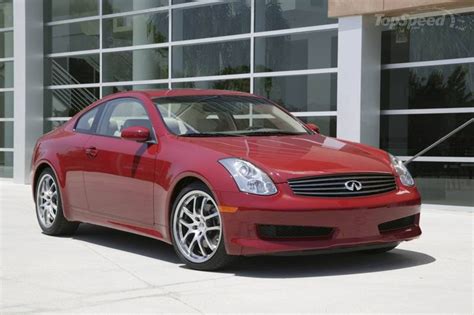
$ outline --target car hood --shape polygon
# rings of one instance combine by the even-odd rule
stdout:
[[[220,153],[219,157],[234,157],[247,160],[268,173],[273,180],[277,183],[285,182],[289,179],[310,176],[343,173],[372,172],[380,172],[391,173],[392,170],[388,156],[385,152],[368,146],[319,135],[301,135],[303,136],[233,137],[205,138],[180,138],[184,141],[192,143]]]

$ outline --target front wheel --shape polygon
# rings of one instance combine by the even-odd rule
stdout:
[[[36,189],[36,213],[39,225],[44,233],[50,235],[67,235],[72,234],[77,230],[79,223],[67,221],[67,220],[64,216],[62,206],[60,189],[55,176],[52,170],[48,168],[42,171],[37,182]]]
[[[194,183],[185,187],[179,194],[174,203],[171,219],[172,237],[174,248],[179,257],[185,264],[194,269],[203,270],[216,270],[225,267],[234,260],[232,256],[227,255],[224,244],[224,237],[222,219],[217,205],[211,192],[208,187],[201,183]]]

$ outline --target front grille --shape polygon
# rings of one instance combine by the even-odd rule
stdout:
[[[380,233],[382,233],[393,232],[393,231],[405,229],[414,225],[416,220],[416,215],[411,215],[413,216],[410,216],[395,220],[386,222],[378,226]]]
[[[302,178],[287,180],[294,194],[298,195],[320,197],[347,197],[364,196],[384,193],[392,191],[396,189],[395,177],[391,174],[383,173],[369,173],[365,174],[349,174],[322,176]]]
[[[269,225],[258,225],[257,230],[259,237],[263,239],[293,239],[312,239],[316,238],[319,239],[330,238],[333,232],[333,228],[327,227],[320,227],[298,226]]]

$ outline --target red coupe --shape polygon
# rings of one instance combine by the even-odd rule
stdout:
[[[81,222],[97,224],[162,240],[173,245],[179,258],[193,269],[212,270],[221,268],[238,256],[282,253],[286,254],[348,251],[383,252],[393,249],[401,242],[419,237],[420,198],[412,177],[401,161],[382,150],[321,135],[315,125],[305,125],[281,107],[268,100],[247,93],[210,90],[127,91],[106,97],[85,109],[60,127],[41,137],[34,149],[31,178],[38,222],[45,235],[72,234]]]

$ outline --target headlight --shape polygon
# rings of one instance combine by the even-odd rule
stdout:
[[[391,161],[392,164],[395,170],[399,177],[402,184],[406,186],[414,186],[415,183],[413,178],[410,173],[401,160],[390,154],[389,154]]]
[[[277,188],[267,174],[247,161],[235,158],[227,158],[219,161],[233,177],[240,191],[260,195],[272,195],[277,192]]]

